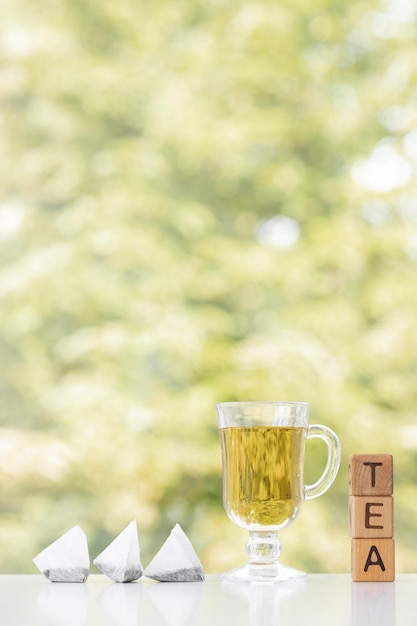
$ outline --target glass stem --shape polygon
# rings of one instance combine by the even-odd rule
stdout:
[[[257,565],[262,566],[277,564],[278,559],[281,552],[281,546],[277,536],[277,532],[255,531],[250,531],[248,541],[246,545],[246,551],[249,558],[249,564],[255,566]]]

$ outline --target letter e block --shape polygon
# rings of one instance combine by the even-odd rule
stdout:
[[[391,538],[394,536],[393,511],[393,498],[390,496],[349,496],[349,525],[351,538]]]
[[[355,496],[375,495],[380,496],[391,496],[393,492],[393,457],[389,454],[352,454],[349,458],[349,494]]]
[[[386,538],[368,539],[358,539],[354,538],[352,541],[352,580],[356,582],[393,582],[395,578],[395,546],[394,539]]]

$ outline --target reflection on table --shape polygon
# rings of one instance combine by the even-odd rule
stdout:
[[[86,583],[51,583],[41,576],[0,576],[0,622],[8,626],[21,626],[26,623],[35,626],[227,626],[233,623],[242,626],[303,626],[307,624],[329,626],[415,626],[417,597],[417,575],[411,574],[398,577],[396,583],[353,583],[348,574],[333,575],[312,575],[300,580],[275,585],[230,583],[222,582],[219,576],[208,576],[206,581],[191,583],[159,583],[144,579],[134,583],[114,583],[101,575],[91,575]]]

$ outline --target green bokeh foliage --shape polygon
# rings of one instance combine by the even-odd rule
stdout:
[[[133,519],[137,519],[143,560],[145,566],[177,521],[187,532],[208,572],[217,572],[243,561],[245,533],[231,525],[222,508],[220,454],[214,405],[222,400],[285,399],[310,401],[313,422],[325,423],[338,432],[344,450],[341,471],[330,493],[306,505],[300,519],[282,534],[284,561],[317,572],[350,570],[350,542],[347,529],[347,456],[354,451],[394,453],[397,560],[402,571],[412,571],[417,555],[417,520],[415,391],[417,376],[416,292],[417,212],[414,177],[380,190],[359,184],[354,169],[379,146],[404,159],[401,167],[416,169],[416,67],[414,50],[415,14],[396,12],[392,2],[277,0],[230,2],[224,0],[54,1],[4,0],[0,32],[0,572],[35,572],[31,559],[51,541],[77,523],[87,532],[92,558]],[[291,218],[301,232],[294,245],[269,245],[259,235],[260,225],[276,215]],[[306,475],[316,477],[324,461],[322,451],[311,446]]]

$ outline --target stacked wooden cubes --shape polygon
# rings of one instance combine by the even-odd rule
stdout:
[[[393,526],[393,459],[391,454],[352,454],[349,459],[349,525],[352,547],[351,563],[352,567],[352,580],[360,582],[374,581],[381,582],[392,582],[395,578],[395,554]]]

